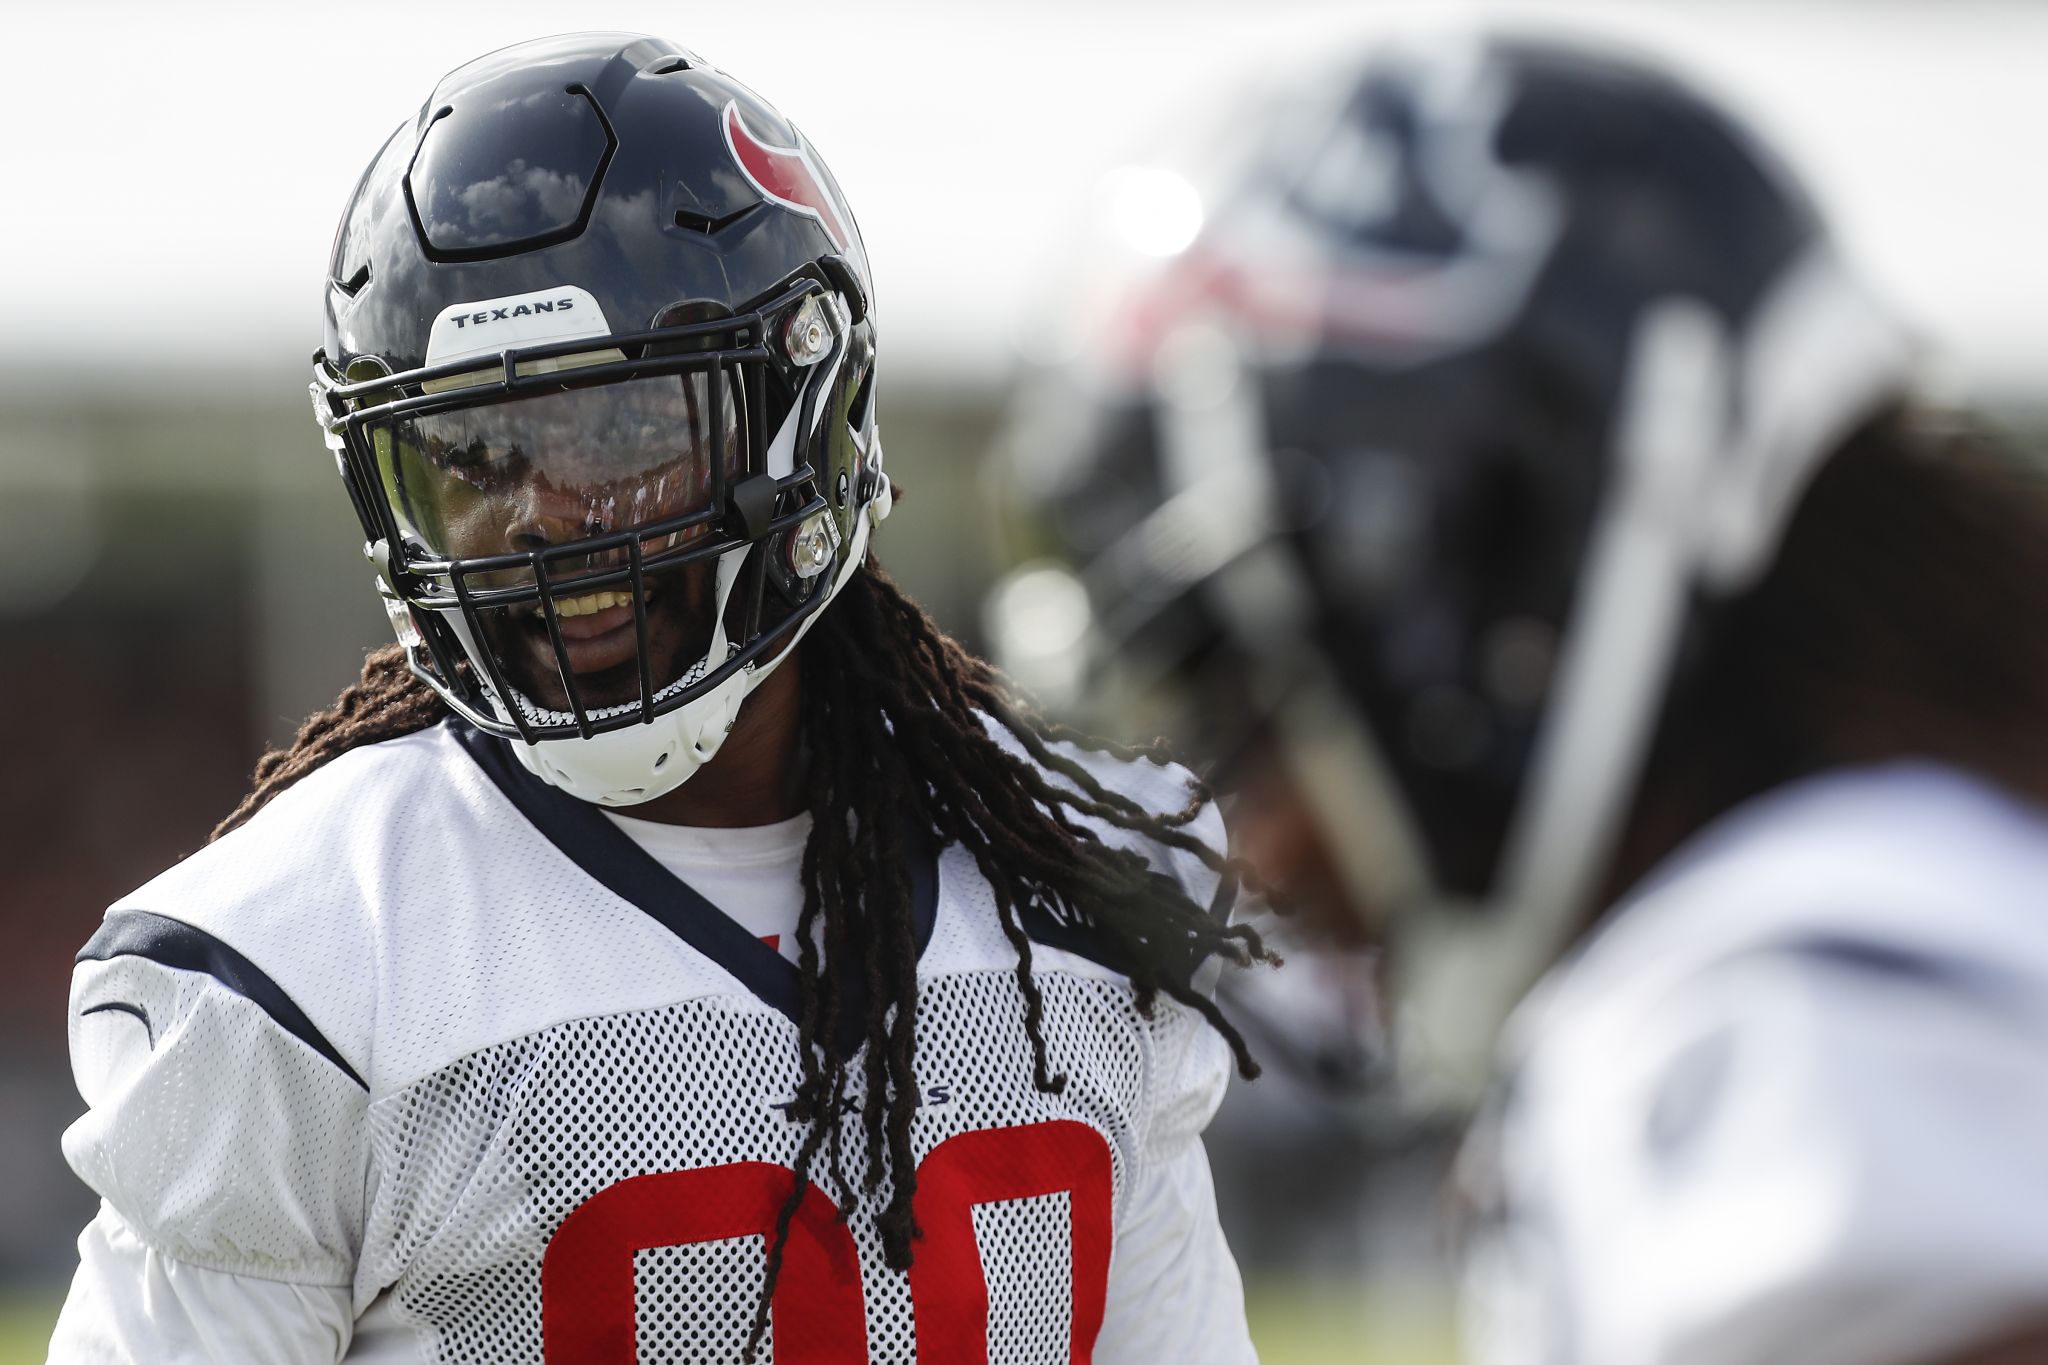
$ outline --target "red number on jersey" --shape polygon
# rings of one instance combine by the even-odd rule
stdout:
[[[635,1253],[647,1249],[755,1235],[772,1238],[778,1211],[790,1192],[792,1172],[773,1163],[750,1162],[628,1178],[601,1191],[569,1213],[550,1241],[542,1263],[543,1355],[550,1365],[636,1365]],[[856,1247],[830,1199],[814,1185],[808,1189],[792,1226],[772,1303],[776,1362],[792,1365],[841,1365],[866,1361],[865,1312]]]
[[[1023,1126],[963,1133],[942,1142],[920,1163],[914,1209],[924,1235],[909,1273],[919,1357],[968,1365],[986,1365],[989,1304],[986,1278],[972,1221],[972,1206],[1064,1192],[1069,1196],[1072,1305],[1069,1358],[1073,1365],[1087,1365],[1104,1313],[1112,1232],[1111,1154],[1103,1138],[1085,1123],[1064,1120]]]
[[[966,1365],[986,1365],[989,1296],[971,1213],[976,1205],[1066,1192],[1069,1196],[1072,1305],[1069,1358],[1073,1365],[1087,1365],[1103,1319],[1112,1236],[1112,1185],[1109,1147],[1093,1127],[1064,1120],[959,1134],[939,1144],[919,1165],[915,1213],[924,1231],[909,1277],[919,1358]],[[770,1238],[793,1174],[779,1164],[751,1162],[629,1178],[599,1192],[570,1213],[549,1243],[542,1265],[544,1359],[551,1365],[632,1365],[636,1358],[634,1255],[641,1250],[754,1235]],[[831,1365],[868,1360],[864,1308],[856,1246],[828,1196],[812,1185],[796,1216],[772,1303],[776,1365]]]

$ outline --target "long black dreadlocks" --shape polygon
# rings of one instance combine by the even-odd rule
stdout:
[[[812,828],[802,861],[804,899],[799,922],[802,1078],[791,1115],[808,1126],[790,1196],[781,1210],[747,1350],[750,1361],[766,1330],[769,1305],[791,1226],[821,1152],[845,1217],[858,1204],[842,1160],[842,1104],[851,1061],[833,1046],[844,1004],[840,972],[865,975],[864,1099],[859,1110],[869,1156],[858,1182],[863,1196],[889,1192],[874,1220],[890,1267],[905,1271],[912,1260],[916,1179],[910,1132],[918,1096],[913,1071],[917,984],[904,813],[937,844],[961,844],[992,887],[1003,931],[1019,957],[1016,972],[1037,1089],[1057,1094],[1067,1083],[1046,1054],[1043,1007],[1021,912],[1034,905],[1093,928],[1127,968],[1139,1008],[1150,1014],[1161,992],[1202,1015],[1229,1044],[1245,1077],[1259,1073],[1242,1036],[1188,976],[1189,965],[1216,956],[1242,965],[1275,960],[1249,926],[1228,924],[1227,911],[1246,872],[1186,831],[1208,798],[1198,785],[1181,811],[1153,812],[1105,786],[1054,744],[1067,741],[1130,759],[1161,759],[1156,749],[1122,746],[1050,723],[1023,703],[992,668],[954,642],[871,559],[805,638],[802,667],[833,685],[805,687],[802,723],[812,762],[808,791]],[[438,696],[409,672],[396,646],[370,653],[360,680],[303,726],[290,748],[267,753],[255,770],[253,790],[214,832],[215,839],[240,825],[282,790],[346,750],[420,730],[447,714]],[[1081,821],[1091,819],[1196,854],[1221,877],[1215,906],[1200,906],[1134,851],[1109,846]],[[988,721],[1012,735],[1029,762],[996,739]]]

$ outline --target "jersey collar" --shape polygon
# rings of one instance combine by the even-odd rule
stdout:
[[[603,816],[601,809],[547,784],[519,763],[505,740],[486,734],[456,717],[443,722],[474,761],[539,834],[553,844],[590,877],[649,916],[734,977],[752,993],[796,1023],[802,1014],[799,970],[671,872]],[[908,874],[916,949],[921,958],[935,924],[938,883],[936,853],[928,833],[906,820],[903,840],[911,852]],[[841,1000],[836,1046],[842,1057],[852,1057],[864,1040],[866,983],[860,971],[848,971],[836,980]]]

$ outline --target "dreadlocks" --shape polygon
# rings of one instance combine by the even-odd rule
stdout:
[[[798,926],[802,1076],[791,1116],[808,1125],[791,1193],[780,1212],[747,1350],[749,1360],[761,1341],[788,1234],[821,1154],[844,1216],[888,1186],[875,1220],[888,1265],[901,1272],[912,1262],[916,1179],[910,1132],[919,1097],[913,1073],[917,964],[905,814],[923,836],[966,849],[993,890],[1001,928],[1018,956],[1016,974],[1037,1089],[1056,1094],[1066,1085],[1047,1054],[1042,1029],[1044,1007],[1022,914],[1031,905],[1093,928],[1128,973],[1139,1009],[1150,1014],[1161,992],[1202,1015],[1228,1043],[1244,1076],[1259,1072],[1242,1037],[1190,978],[1190,966],[1217,955],[1240,964],[1274,960],[1253,929],[1226,922],[1243,871],[1186,830],[1208,798],[1198,785],[1181,811],[1155,812],[1108,788],[1053,744],[1069,741],[1131,759],[1160,759],[1156,749],[1119,746],[1048,723],[1013,695],[990,665],[968,654],[870,560],[805,638],[804,669],[832,685],[805,687],[802,723],[812,765],[808,783],[811,830],[802,860],[803,902]],[[370,654],[360,680],[303,726],[289,749],[268,753],[256,767],[254,789],[213,834],[216,839],[244,822],[279,792],[344,751],[423,729],[446,712],[394,645]],[[842,1163],[844,1095],[851,1061],[834,1044],[845,1003],[841,975],[859,971],[865,983],[862,1125],[868,1159],[856,1175]],[[1221,875],[1215,907],[1200,906],[1137,852],[1103,843],[1084,819],[1141,834],[1160,845],[1193,853]],[[1029,760],[998,740],[990,723],[1008,733]]]

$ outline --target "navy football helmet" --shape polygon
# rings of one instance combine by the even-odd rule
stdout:
[[[863,560],[869,534],[891,505],[876,428],[874,319],[869,265],[851,212],[830,173],[802,135],[762,99],[682,46],[639,35],[583,34],[527,42],[454,70],[372,160],[341,219],[325,293],[325,343],[315,360],[312,399],[362,524],[388,612],[414,671],[471,723],[510,740],[529,768],[582,798],[614,806],[642,802],[674,787],[714,754],[746,695],[782,660]]]
[[[1182,253],[1134,282],[1092,362],[1061,373],[1027,411],[1086,411],[1010,442],[1033,536],[1068,568],[1030,567],[997,600],[998,655],[1033,660],[1035,636],[1083,640],[1105,667],[1079,690],[1100,697],[1114,684],[1195,756],[1226,763],[1252,750],[1284,769],[1314,821],[1349,906],[1392,944],[1404,1040],[1462,1088],[1482,1074],[1501,1017],[1567,944],[1592,907],[1697,605],[1754,584],[1818,462],[1901,392],[1910,353],[1902,334],[1844,267],[1809,199],[1775,158],[1722,111],[1653,66],[1560,43],[1491,36],[1388,46],[1317,102],[1297,99],[1211,197],[1202,231]]]

